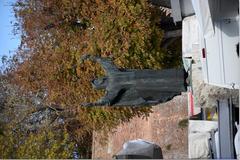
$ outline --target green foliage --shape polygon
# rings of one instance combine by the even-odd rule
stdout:
[[[29,131],[25,126],[28,125],[24,119],[28,118],[36,112],[36,107],[32,106],[31,100],[32,96],[24,95],[19,92],[19,88],[13,85],[9,84],[8,79],[2,75],[0,78],[0,92],[1,90],[0,99],[1,102],[0,113],[0,158],[47,158],[71,158],[73,151],[73,146],[77,143],[69,134],[69,133],[60,126],[52,128],[54,126],[48,126],[48,128],[42,128],[33,132]]]
[[[61,132],[51,131],[43,131],[43,132],[36,135],[33,133],[29,135],[29,136],[22,145],[20,145],[17,151],[17,157],[26,158],[36,158],[41,159],[39,158],[50,159],[60,159],[71,158],[72,154],[73,154],[74,144],[70,140],[69,134],[67,132],[59,133]]]
[[[19,50],[17,55],[24,63],[15,62],[14,71],[9,73],[13,76],[13,82],[21,86],[24,90],[34,92],[44,89],[48,90],[47,104],[56,104],[68,111],[72,112],[81,125],[84,126],[78,133],[90,132],[94,129],[104,129],[109,130],[119,124],[128,121],[135,116],[147,116],[151,111],[151,107],[139,108],[109,108],[105,107],[99,108],[83,108],[78,105],[84,102],[93,102],[103,96],[104,91],[97,92],[93,90],[90,82],[93,78],[104,74],[100,66],[90,62],[80,64],[79,60],[82,54],[86,53],[112,57],[117,66],[127,68],[151,68],[156,69],[161,68],[164,61],[164,55],[165,51],[160,48],[163,32],[157,25],[156,19],[161,20],[154,12],[158,8],[152,8],[146,0],[134,1],[98,0],[94,1],[84,0],[44,0],[40,1],[26,0],[16,2],[14,9],[16,16],[22,29],[22,46]]]
[[[59,131],[44,130],[39,132],[27,134],[27,135],[14,132],[10,131],[4,133],[4,135],[0,135],[0,158],[11,158],[32,159],[63,159],[72,158],[72,156],[74,148],[74,144],[70,139],[69,135],[65,130],[64,132],[60,131]]]
[[[88,135],[94,130],[103,130],[107,132],[121,123],[128,122],[132,117],[137,116],[145,118],[151,111],[151,107],[138,107],[134,108],[124,107],[102,107],[84,108],[79,105],[85,102],[94,102],[104,95],[104,91],[97,92],[93,90],[90,82],[93,78],[103,75],[104,73],[100,66],[88,61],[82,65],[79,62],[81,55],[87,53],[104,57],[111,57],[116,65],[121,68],[136,68],[140,69],[147,68],[158,69],[178,66],[178,58],[174,59],[175,54],[169,54],[168,50],[160,48],[163,36],[163,32],[158,24],[161,17],[161,10],[150,5],[147,0],[44,0],[17,0],[14,6],[14,10],[18,23],[19,31],[21,32],[22,42],[15,58],[9,71],[13,83],[18,85],[27,93],[37,93],[42,90],[48,90],[48,95],[44,104],[49,105],[54,104],[64,109],[65,113],[70,120],[66,123],[66,127],[70,133],[76,134],[80,139]]]
[[[49,90],[48,102],[60,104],[64,106],[78,106],[83,102],[93,102],[100,98],[104,93],[94,91],[89,82],[95,77],[104,74],[100,66],[89,62],[82,64],[78,63],[81,55],[87,53],[106,57],[110,56],[118,67],[123,68],[137,68],[141,69],[146,68],[159,69],[168,67],[178,66],[178,63],[174,63],[180,59],[174,57],[174,51],[170,52],[161,48],[161,44],[163,36],[163,32],[159,26],[161,11],[160,9],[152,6],[145,0],[136,1],[120,0],[95,0],[91,1],[87,0],[45,0],[41,1],[25,0],[21,0],[16,2],[15,9],[15,13],[22,30],[22,46],[18,52],[18,57],[25,63],[15,63],[15,69],[12,73],[14,82],[21,85],[25,90],[36,91],[41,90],[43,87]]]
[[[188,119],[184,119],[180,121],[179,122],[178,124],[179,128],[183,129],[181,128],[186,128],[188,125]]]
[[[167,146],[166,144],[166,148],[167,150],[171,150],[172,144],[168,144]]]

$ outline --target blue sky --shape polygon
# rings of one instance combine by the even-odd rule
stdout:
[[[11,21],[15,21],[14,15],[11,4],[15,2],[17,0],[0,0],[0,58],[4,55],[11,56],[17,48],[20,43],[20,36],[18,35],[15,36],[12,32],[13,28],[11,22]]]

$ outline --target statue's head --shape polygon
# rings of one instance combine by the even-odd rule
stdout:
[[[107,78],[105,77],[101,77],[103,78],[100,78],[92,80],[92,84],[93,88],[98,89],[106,89],[107,85]]]

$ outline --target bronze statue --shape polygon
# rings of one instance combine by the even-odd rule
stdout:
[[[106,58],[97,57],[97,56],[84,55],[81,60],[89,60],[100,63],[106,72],[106,76],[92,80],[92,86],[96,89],[106,89],[106,94],[100,100],[94,103],[90,103],[82,104],[84,106],[105,106],[103,105],[112,106],[137,106],[152,105],[164,102],[171,100],[174,96],[179,95],[186,90],[186,79],[187,75],[184,69],[166,69],[160,70],[142,69],[120,69],[115,66],[110,59]]]

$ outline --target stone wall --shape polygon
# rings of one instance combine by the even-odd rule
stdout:
[[[161,146],[163,153],[164,158],[170,159],[177,158],[188,158],[187,152],[187,138],[187,126],[184,127],[184,123],[179,124],[182,120],[187,119],[187,96],[185,95],[175,97],[173,100],[166,103],[160,104],[153,107],[153,111],[148,118],[149,119],[134,118],[128,123],[118,126],[114,133],[110,133],[106,144],[101,143],[101,139],[102,135],[99,133],[94,133],[93,139],[92,158],[95,159],[99,158],[102,159],[109,159],[119,151],[121,150],[123,143],[129,140],[138,139],[142,139],[153,142]]]

